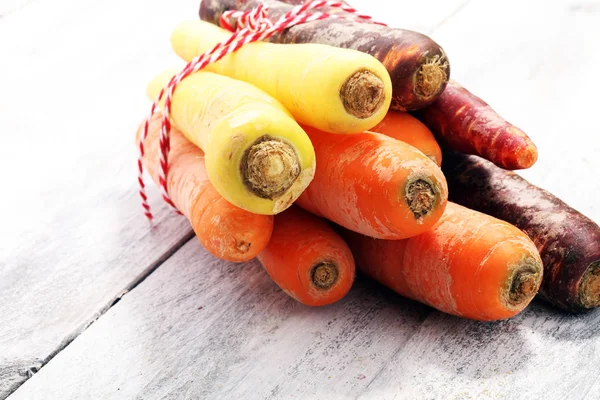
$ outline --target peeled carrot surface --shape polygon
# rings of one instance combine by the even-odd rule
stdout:
[[[323,220],[300,209],[293,206],[282,213],[276,215],[273,233],[270,242],[262,252],[258,255],[258,259],[275,283],[287,294],[301,303],[311,306],[321,306],[333,303],[344,297],[352,285],[355,275],[355,266],[352,253],[342,238]]]
[[[447,199],[447,187],[445,178],[437,165],[420,151],[410,145],[377,133],[370,132],[348,135],[330,134],[308,127],[303,127],[313,143],[317,160],[317,165],[313,181],[295,203],[318,216],[324,217],[348,229],[373,237],[387,239],[401,239],[417,235],[431,228],[443,213]]]
[[[424,303],[441,311],[465,318],[488,321],[504,319],[515,315],[525,308],[539,290],[543,271],[541,259],[533,242],[519,229],[503,221],[449,202],[443,216],[432,229],[420,235],[404,240],[391,241],[373,239],[348,231],[342,233],[353,252],[359,270],[405,297]]]
[[[169,171],[167,184],[172,201],[190,222],[195,233],[202,244],[209,252],[221,259],[237,262],[247,261],[255,257],[268,243],[273,227],[273,216],[254,214],[237,207],[225,200],[210,183],[204,163],[204,153],[197,147],[186,139],[176,128],[171,127],[171,149],[169,155]],[[161,114],[156,112],[151,121],[148,135],[145,141],[145,150],[144,165],[155,182],[159,183],[159,161],[160,157],[159,136],[161,125]],[[137,134],[138,142],[143,128],[143,123],[139,128]]]
[[[442,151],[433,134],[422,122],[408,113],[404,112],[390,110],[381,122],[369,131],[380,133],[393,138],[404,142],[420,150],[427,156],[436,162],[439,167],[442,163]]]

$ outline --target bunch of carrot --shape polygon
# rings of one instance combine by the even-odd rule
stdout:
[[[275,34],[266,42],[251,43],[181,80],[174,92],[170,109],[171,136],[167,187],[173,203],[190,222],[199,240],[214,256],[239,263],[256,257],[276,284],[287,294],[305,305],[320,306],[339,301],[350,291],[356,269],[401,294],[453,315],[486,321],[508,318],[522,311],[540,290],[542,297],[567,310],[579,311],[600,306],[600,227],[546,192],[529,184],[507,169],[529,168],[537,159],[536,147],[523,131],[505,121],[483,101],[449,79],[450,65],[444,50],[424,34],[337,18],[303,23]],[[187,62],[228,39],[231,33],[217,26],[225,10],[249,10],[258,5],[258,0],[202,0],[199,20],[178,24],[171,37],[172,49]],[[156,113],[149,126],[144,163],[154,181],[159,182],[161,112]],[[267,0],[271,19],[282,16],[301,0]],[[169,70],[155,77],[148,86],[148,96],[152,100],[178,70]]]

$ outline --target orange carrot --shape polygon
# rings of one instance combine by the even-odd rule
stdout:
[[[208,251],[217,257],[229,261],[240,262],[252,259],[267,245],[273,228],[273,217],[269,215],[257,215],[234,206],[223,198],[210,183],[204,163],[204,153],[184,137],[176,128],[172,126],[170,144],[168,186],[170,197],[176,206],[189,220],[195,233],[202,244]],[[154,181],[158,182],[158,169],[160,156],[159,137],[161,125],[161,113],[156,113],[151,122],[145,145],[144,165]],[[143,128],[142,123],[137,132],[138,141]]]
[[[429,229],[442,215],[447,199],[447,187],[445,178],[436,164],[421,152],[408,144],[377,133],[367,132],[350,135],[329,134],[309,127],[303,127],[313,143],[317,160],[315,178],[295,203],[317,215],[328,219],[348,229],[373,237],[385,239],[401,239],[417,235]]]
[[[355,275],[355,266],[353,257],[350,250],[344,241],[325,221],[294,206],[275,216],[274,230],[270,241],[266,248],[257,257],[275,283],[286,293],[297,301],[310,306],[321,306],[333,303],[344,297],[352,285]]]
[[[543,272],[542,262],[533,242],[519,229],[503,221],[449,202],[445,212],[434,228],[423,234],[409,239],[396,241],[377,240],[347,231],[342,232],[354,254],[360,271],[404,296],[424,303],[441,311],[461,317],[487,321],[509,318],[523,310],[539,290]]]
[[[408,113],[390,110],[381,122],[369,131],[380,133],[398,140],[405,142],[418,149],[434,161],[440,166],[442,162],[442,152],[432,132],[419,120]]]

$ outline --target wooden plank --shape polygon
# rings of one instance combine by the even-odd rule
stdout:
[[[380,0],[371,1],[367,0],[347,0],[346,2],[350,4],[362,13],[369,15],[376,20],[387,24],[392,27],[408,29],[427,34],[438,27],[443,25],[461,11],[471,0],[432,0],[408,2],[399,2]]]
[[[597,204],[600,187],[592,172],[600,170],[600,161],[592,155],[600,153],[599,141],[592,140],[595,123],[595,101],[591,96],[600,86],[593,78],[590,66],[600,61],[590,42],[582,38],[600,36],[600,14],[577,2],[506,1],[502,2],[472,2],[449,23],[434,31],[433,35],[446,47],[450,55],[455,78],[483,97],[507,118],[525,129],[539,145],[540,158],[536,166],[520,174],[550,190],[595,220],[600,222],[600,210]],[[550,399],[600,399],[600,378],[596,372],[600,361],[600,310],[578,316],[564,314],[540,302],[536,302],[523,313],[508,321],[485,324],[467,321],[433,312],[411,339],[358,398],[398,399],[402,398],[501,399],[541,398]],[[580,63],[576,61],[582,53],[587,56]]]
[[[136,153],[133,139],[135,128],[148,109],[144,86],[153,73],[177,60],[169,52],[168,37],[171,27],[190,10],[191,1],[170,3],[137,1],[124,3],[115,0],[104,2],[62,0],[37,2],[3,19],[0,28],[2,62],[0,66],[0,127],[0,168],[3,172],[0,214],[0,365],[0,399],[6,396],[34,373],[108,308],[119,297],[191,236],[186,221],[157,206],[157,225],[152,229],[143,216],[136,190]],[[159,205],[157,191],[152,191],[152,204]]]
[[[421,325],[429,309],[405,300],[372,283],[359,281],[348,297],[335,306],[311,310],[290,301],[269,280],[256,263],[234,265],[214,260],[194,240],[184,247],[103,316],[10,397],[11,399],[62,398],[349,398],[412,398],[450,397],[461,398],[510,397],[526,386],[523,398],[596,398],[600,386],[594,370],[586,361],[597,363],[599,355],[597,326],[598,312],[578,317],[567,317],[538,302],[514,320],[491,324],[464,321],[435,312]],[[524,76],[502,75],[500,66],[496,75],[486,75],[486,70],[457,73],[457,78],[483,96],[508,118],[527,129],[537,141],[552,149],[563,135],[553,124],[539,125],[536,107],[522,109],[514,104],[534,103],[552,107],[548,94],[574,96],[562,86],[537,92]],[[486,56],[485,40],[504,50],[506,60],[521,47],[512,45],[519,35],[499,36],[508,26],[525,35],[525,23],[535,9],[515,8],[516,3],[499,2],[489,8],[481,8],[481,2],[471,2],[433,32],[435,37],[453,55],[488,28],[497,33],[482,36],[479,56]],[[533,23],[546,31],[546,39],[537,36],[528,49],[563,51],[551,41],[557,38],[562,18],[572,18],[571,25],[581,24],[581,14],[563,14],[573,9],[565,1],[547,8],[547,24]],[[562,72],[543,61],[538,72],[553,82],[563,77]],[[454,71],[460,71],[460,65],[478,65],[475,58],[463,51],[454,62]],[[538,169],[532,180],[563,187]],[[588,193],[588,200],[580,203],[581,211],[594,212],[593,197]],[[582,118],[571,109],[563,113],[582,124],[592,121]],[[533,68],[536,60],[523,59],[523,68]],[[493,24],[493,18],[501,18],[503,31]],[[518,85],[509,91],[501,85]],[[594,24],[589,22],[586,29],[593,32]],[[457,32],[464,29],[470,34],[465,36]],[[421,382],[416,378],[432,373]],[[570,154],[571,162],[581,156]]]
[[[400,350],[427,313],[427,308],[404,299],[372,283],[359,281],[346,298],[334,305],[321,308],[310,308],[299,304],[280,291],[256,261],[240,265],[218,261],[208,254],[195,240],[187,244],[90,327],[37,374],[14,393],[9,399],[86,398],[136,398],[151,399],[174,398],[291,398],[345,398],[361,391],[395,353]]]
[[[4,397],[39,369],[109,307],[125,291],[145,276],[190,234],[187,224],[179,218],[167,216],[163,207],[158,216],[158,227],[150,231],[140,213],[135,187],[135,153],[132,143],[133,130],[149,106],[144,98],[144,84],[157,71],[178,61],[171,53],[168,40],[171,29],[180,20],[197,16],[198,1],[159,2],[138,0],[124,4],[115,0],[104,2],[65,0],[50,2],[14,1],[2,4],[0,36],[14,39],[0,42],[0,53],[10,55],[10,62],[0,65],[0,82],[4,95],[0,100],[0,125],[11,134],[0,137],[0,159],[4,170],[18,164],[20,173],[6,175],[3,183],[19,196],[2,198],[0,235],[2,246],[0,277],[0,314],[10,322],[0,327],[0,348],[9,350],[0,352],[0,398]],[[437,1],[441,19],[452,2]]]
[[[600,397],[597,368],[600,363],[600,311],[578,316],[566,315],[540,302],[536,302],[525,311],[512,319],[495,323],[481,323],[464,320],[439,313],[433,313],[362,394],[358,398],[396,399],[401,398],[440,399],[595,399]]]
[[[37,0],[3,0],[0,4],[0,22],[4,18],[12,14],[14,14],[20,11],[24,8],[32,3]]]
[[[600,188],[594,175],[600,170],[600,143],[597,139],[596,94],[600,89],[600,81],[595,78],[595,67],[600,61],[600,56],[591,37],[600,37],[600,9],[595,2],[582,2],[574,0],[559,0],[550,2],[541,0],[509,0],[492,2],[472,2],[449,21],[431,34],[447,51],[452,67],[452,77],[485,100],[504,117],[527,132],[538,146],[539,158],[534,167],[518,172],[532,182],[550,191],[597,222],[600,222],[600,205],[592,199],[600,199]]]

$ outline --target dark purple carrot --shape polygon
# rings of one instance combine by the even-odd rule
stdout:
[[[600,306],[600,227],[595,223],[547,191],[533,185],[515,173],[501,169],[483,159],[454,152],[445,152],[442,166],[446,176],[452,201],[511,223],[528,234],[539,250],[544,266],[544,277],[540,292],[541,296],[555,305],[567,311],[578,312]]]
[[[499,115],[485,102],[455,82],[450,81],[443,92],[433,104],[414,114],[432,130],[440,142],[444,143],[449,147],[462,153],[478,155],[492,162],[502,168],[512,170],[529,168],[536,162],[538,155],[536,146],[523,131],[505,120]]]
[[[443,50],[438,44],[425,35],[412,31],[399,29],[373,24],[337,19],[327,19],[297,25],[271,37],[270,41],[278,43],[317,43],[353,49],[370,54],[379,60],[387,69],[391,77],[393,89],[391,109],[408,111],[420,109],[434,102],[444,89],[449,78],[450,66]],[[247,11],[255,7],[260,3],[265,3],[269,8],[268,14],[271,19],[276,19],[290,10],[294,6],[275,0],[202,0],[200,7],[200,18],[204,20],[218,25],[222,13],[229,10]],[[299,3],[298,0],[288,0],[287,2]]]

